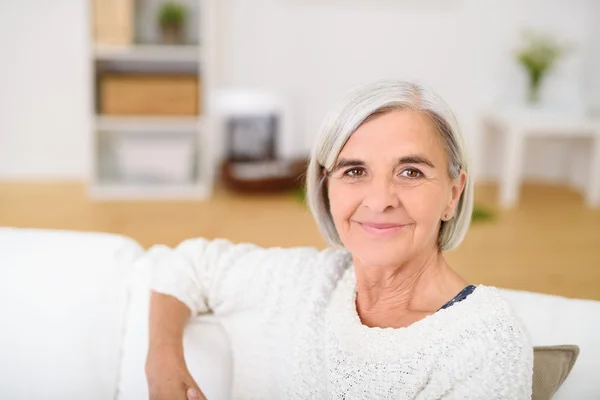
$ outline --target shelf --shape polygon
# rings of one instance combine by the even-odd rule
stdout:
[[[196,45],[140,45],[124,46],[96,45],[94,51],[95,60],[110,61],[125,61],[148,62],[196,62],[200,60],[200,47]]]
[[[96,200],[128,200],[135,201],[158,200],[199,200],[207,198],[210,193],[206,186],[202,184],[148,184],[146,185],[142,184],[94,183],[89,186],[89,191],[92,198]]]
[[[202,123],[202,117],[164,117],[142,116],[97,116],[95,123],[97,131],[107,131],[116,133],[123,132],[158,132],[167,130],[171,132],[186,132],[197,131]]]
[[[183,1],[188,8],[189,24],[184,33],[184,45],[160,43],[161,32],[157,29],[155,17],[156,2],[143,1],[136,3],[127,16],[118,14],[125,9],[106,4],[107,12],[100,15],[113,26],[125,16],[130,20],[133,35],[122,40],[122,44],[104,44],[118,36],[118,30],[106,33],[104,41],[94,34],[86,55],[91,72],[90,87],[92,106],[88,115],[92,139],[89,146],[91,162],[88,196],[95,200],[143,201],[148,200],[179,201],[203,199],[211,195],[215,170],[209,162],[214,157],[213,140],[208,134],[212,124],[212,117],[202,105],[216,86],[217,44],[219,13],[218,0]],[[165,107],[161,108],[160,102],[170,101],[173,107],[178,100],[170,100],[169,91],[178,89],[178,84],[164,81],[164,90],[160,83],[163,76],[166,80],[182,77],[181,87],[188,95],[172,95],[186,101],[187,108],[172,108],[184,116],[159,115],[170,111]],[[130,102],[141,101],[135,108],[109,108],[105,103],[111,93],[113,98]],[[106,90],[111,78],[113,84],[120,79],[135,81],[136,77],[142,78],[132,86],[121,85],[116,93]],[[116,115],[105,112],[133,110],[140,115]],[[151,84],[145,88],[146,78]],[[142,104],[142,100],[148,100],[148,104]]]

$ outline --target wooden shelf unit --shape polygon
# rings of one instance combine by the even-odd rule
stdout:
[[[209,99],[216,86],[215,77],[218,0],[193,0],[198,13],[191,19],[197,22],[198,43],[174,45],[136,41],[136,35],[131,33],[132,42],[114,43],[97,43],[91,34],[90,59],[93,80],[91,120],[92,136],[90,152],[92,163],[89,180],[88,193],[93,200],[171,200],[204,199],[211,195],[215,171],[213,156],[214,152],[210,132],[213,125]],[[99,109],[99,79],[105,71],[118,71],[125,69],[128,74],[167,71],[179,69],[198,75],[198,115],[130,115],[102,114]],[[175,182],[155,183],[108,179],[103,174],[104,164],[109,158],[106,154],[111,145],[109,137],[122,137],[129,134],[136,134],[138,138],[147,134],[149,140],[161,133],[166,137],[170,134],[191,134],[194,138],[194,156],[193,165],[195,169],[192,180],[187,183]],[[143,1],[136,1],[134,9],[143,6]],[[134,14],[131,18],[132,25],[137,22]],[[111,165],[111,169],[118,169],[117,165]],[[89,10],[95,11],[97,4]],[[94,2],[103,0],[88,0]],[[114,3],[120,0],[110,0]]]

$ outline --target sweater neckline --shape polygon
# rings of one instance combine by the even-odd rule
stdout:
[[[465,314],[468,309],[478,302],[478,298],[484,295],[481,284],[470,296],[448,308],[441,309],[406,327],[396,328],[369,327],[363,324],[356,309],[356,279],[353,266],[350,265],[345,272],[332,299],[332,311],[329,316],[333,333],[340,346],[348,355],[353,354],[360,358],[365,357],[383,362],[397,358],[398,353],[415,351],[415,341],[421,342],[426,341],[434,336],[444,335],[454,325],[460,320],[460,316]]]

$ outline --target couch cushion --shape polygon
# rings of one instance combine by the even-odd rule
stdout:
[[[533,346],[549,346],[572,345],[578,346],[580,350],[577,360],[568,376],[553,398],[554,400],[583,399],[593,399],[600,398],[600,380],[595,377],[596,371],[600,371],[600,347],[598,343],[598,333],[600,329],[600,301],[574,299],[551,295],[521,291],[501,289],[501,292],[524,323],[531,336]]]
[[[564,345],[562,346],[542,346],[534,348],[533,396],[532,400],[545,400],[550,399],[554,396],[569,374],[579,354],[579,346]]]
[[[115,395],[126,300],[126,288],[133,260],[141,254],[142,248],[133,240],[120,236],[97,233],[28,229],[0,228],[0,312],[3,318],[0,340],[0,398],[13,399],[113,399]]]

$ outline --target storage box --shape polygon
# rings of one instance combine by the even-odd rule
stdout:
[[[109,45],[131,45],[134,35],[134,0],[93,0],[93,20],[94,40],[96,44]]]
[[[200,111],[200,82],[197,75],[140,74],[126,73],[108,73],[100,76],[99,89],[99,113],[106,115],[142,115],[165,116],[185,116],[198,115]]]
[[[178,184],[189,183],[195,179],[195,158],[196,154],[194,137],[190,135],[167,136],[158,138],[133,135],[119,135],[115,140],[115,153],[119,180],[134,183],[164,183]]]

